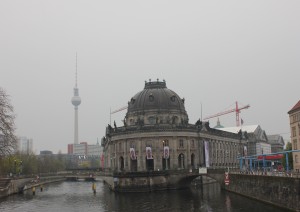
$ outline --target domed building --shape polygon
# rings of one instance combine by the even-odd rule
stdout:
[[[123,190],[129,190],[133,188],[149,187],[149,182],[152,188],[159,184],[163,183],[165,187],[177,187],[181,178],[174,180],[172,177],[181,173],[186,177],[186,173],[195,173],[191,176],[198,177],[198,167],[234,167],[238,166],[237,156],[239,152],[242,152],[243,139],[236,133],[230,133],[210,128],[208,122],[202,122],[199,120],[194,124],[190,124],[188,115],[185,109],[185,99],[180,97],[177,93],[167,88],[166,81],[146,81],[144,89],[133,96],[129,101],[126,115],[123,121],[124,126],[118,127],[114,124],[114,127],[109,125],[106,129],[106,136],[102,138],[102,144],[104,148],[104,159],[105,169],[113,173],[114,179],[118,181],[110,184],[116,189]],[[137,180],[138,176],[144,180]],[[153,178],[155,176],[160,179]]]

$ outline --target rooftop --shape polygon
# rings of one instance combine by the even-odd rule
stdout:
[[[232,127],[219,128],[219,130],[230,132],[234,133],[238,133],[239,130],[246,131],[248,132],[246,133],[251,133],[255,132],[255,130],[260,126],[258,125],[250,125],[246,126]]]
[[[288,113],[289,114],[298,109],[300,109],[300,99],[298,102]]]

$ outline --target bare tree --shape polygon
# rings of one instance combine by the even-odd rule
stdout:
[[[5,90],[3,90],[0,86],[0,157],[11,154],[16,147],[17,145],[17,138],[15,134],[15,127],[14,120],[15,118],[14,111],[13,107],[10,102],[9,95],[6,94]]]

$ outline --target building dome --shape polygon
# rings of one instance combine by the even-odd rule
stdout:
[[[126,116],[126,120],[130,119],[130,123],[127,125],[135,125],[136,122],[142,120],[143,123],[147,124],[157,123],[164,124],[172,123],[173,118],[173,122],[180,123],[182,122],[187,123],[188,119],[184,104],[184,98],[182,99],[173,91],[166,87],[166,82],[157,80],[152,82],[145,82],[145,86],[144,89],[133,96],[128,103],[128,110]],[[157,121],[153,121],[154,118]]]
[[[143,90],[134,95],[128,103],[128,113],[145,111],[148,110],[154,110],[167,111],[174,110],[181,113],[186,113],[184,103],[184,99],[181,99],[175,92],[171,90],[166,87],[166,82],[154,81],[155,82],[148,81],[150,82],[145,82],[145,86]]]

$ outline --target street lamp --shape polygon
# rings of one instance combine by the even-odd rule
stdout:
[[[21,160],[20,162],[20,174],[22,174],[23,166],[23,162]]]
[[[17,164],[17,162],[18,161],[14,160],[14,171],[16,176],[17,172],[17,166],[16,168]]]
[[[168,153],[167,155],[165,151],[170,151],[164,148],[168,145],[167,141],[163,140],[162,143],[163,141],[163,157],[165,161],[165,170],[168,170],[168,166],[169,152]]]

